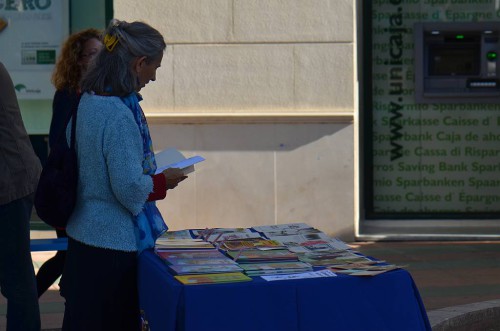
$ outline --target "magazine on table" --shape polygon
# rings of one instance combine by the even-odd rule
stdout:
[[[285,249],[273,250],[243,249],[245,250],[233,251],[227,251],[226,254],[239,263],[260,262],[269,261],[267,262],[278,261],[298,261],[299,259],[297,254]]]
[[[281,224],[262,226],[254,226],[253,229],[259,232],[268,233],[281,233],[279,232],[291,233],[295,234],[300,231],[313,229],[314,228],[305,223],[287,223],[285,224]]]
[[[211,274],[189,275],[178,275],[173,277],[185,285],[210,284],[224,283],[233,282],[241,282],[252,281],[252,278],[249,277],[240,272],[234,272],[230,273],[219,273]]]
[[[168,265],[169,269],[176,275],[193,274],[218,273],[239,272],[243,270],[241,267],[236,264],[226,264],[222,265],[218,264],[219,265]]]
[[[162,234],[159,238],[160,240],[163,239],[191,239],[193,238],[190,232],[190,230],[179,230],[175,231],[167,231]]]
[[[390,264],[383,264],[369,265],[361,263],[347,263],[349,264],[339,265],[328,267],[328,269],[336,273],[352,275],[353,276],[374,276],[390,271],[403,268],[403,266],[401,266]],[[379,264],[383,261],[378,261]]]
[[[248,238],[250,239],[234,240],[229,240],[221,242],[220,247],[221,249],[229,251],[234,250],[253,249],[251,248],[264,250],[269,249],[284,249],[285,247],[283,244],[275,240],[272,240],[260,238]]]
[[[185,238],[171,239],[165,236],[166,237],[160,237],[156,240],[155,244],[155,248],[174,249],[215,249],[214,245],[201,239],[189,238]]]
[[[319,254],[315,253],[311,254],[311,253],[300,254],[299,259],[304,262],[306,262],[314,266],[325,266],[341,264],[345,263],[352,262],[367,264],[372,264],[376,262],[364,256],[362,256],[350,251],[342,251],[344,252],[333,253]]]
[[[201,238],[203,238],[208,241],[214,243],[221,242],[229,240],[234,240],[257,239],[264,239],[258,232],[254,232],[248,231],[250,232],[211,232],[201,236]]]
[[[236,265],[237,263],[233,260],[227,257],[217,258],[196,258],[198,257],[190,258],[176,258],[168,257],[163,260],[170,265]]]
[[[332,238],[321,232],[317,233],[301,234],[296,235],[278,236],[274,236],[268,237],[272,240],[279,241],[284,245],[290,250],[299,253],[305,253],[317,251],[346,250],[351,248],[348,245],[341,241],[335,238]]]
[[[196,229],[192,230],[194,236],[198,238],[203,238],[209,235],[213,235],[223,233],[251,233],[252,231],[248,228],[207,228],[203,229]]]
[[[333,271],[326,269],[322,270],[305,272],[301,273],[290,274],[280,275],[281,274],[275,275],[262,275],[261,278],[267,281],[273,281],[290,280],[301,279],[314,278],[331,277],[335,277],[337,276]]]
[[[155,251],[158,256],[164,260],[169,259],[206,259],[211,258],[215,259],[228,258],[219,251],[215,249],[193,250],[190,249],[182,250],[171,249],[155,248]]]
[[[241,263],[240,266],[245,272],[247,275],[252,274],[261,274],[284,273],[288,272],[290,273],[297,272],[312,271],[311,265],[300,261],[293,262],[275,262],[253,263]]]

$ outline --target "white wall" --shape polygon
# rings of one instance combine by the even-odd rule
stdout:
[[[356,101],[354,19],[354,0],[153,0],[147,1],[115,0],[114,5],[115,17],[126,21],[139,20],[147,22],[163,33],[169,45],[156,81],[142,91],[144,98],[142,105],[148,117],[156,150],[174,146],[188,155],[199,154],[208,159],[199,165],[195,173],[158,204],[171,229],[217,226],[224,227],[261,225],[290,222],[306,222],[328,233],[349,240],[354,239],[355,197],[355,151]]]

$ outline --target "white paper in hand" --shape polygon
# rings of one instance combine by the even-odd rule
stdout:
[[[155,154],[157,166],[156,174],[160,173],[169,168],[178,168],[183,170],[184,175],[194,171],[194,164],[205,160],[202,156],[195,156],[188,158],[184,157],[184,156],[181,152],[174,148],[169,148]]]

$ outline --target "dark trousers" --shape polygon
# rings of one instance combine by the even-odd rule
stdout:
[[[41,327],[38,299],[35,276],[30,250],[30,232],[29,225],[33,203],[33,194],[0,206],[0,286],[2,295],[7,299],[7,331],[39,331]]]
[[[68,249],[63,273],[60,284],[61,294],[66,300],[62,331],[140,331],[140,318],[137,282],[137,252],[125,252],[89,246],[68,237]]]
[[[66,255],[66,251],[58,251],[55,255],[44,263],[39,269],[38,273],[36,274],[37,288],[39,298],[62,274]],[[67,237],[65,230],[56,230],[57,238]]]

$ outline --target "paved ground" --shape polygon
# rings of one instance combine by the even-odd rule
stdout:
[[[448,307],[491,300],[500,299],[500,242],[448,242],[362,242],[350,243],[354,248],[366,255],[372,256],[394,264],[407,265],[406,269],[411,273],[418,287],[427,311]],[[51,330],[60,328],[64,309],[63,299],[59,295],[57,283],[41,297],[40,302],[42,317],[42,330]],[[52,256],[55,252],[36,252],[32,255],[36,270],[46,260]],[[0,330],[5,330],[5,317],[6,307],[5,300],[0,295]],[[55,236],[52,231],[34,231],[31,237],[48,237]]]
[[[59,294],[58,280],[56,283],[52,285],[49,289],[40,299],[40,305],[42,325],[42,329],[46,331],[55,329],[59,330],[62,324],[62,321],[64,309],[64,300]],[[39,267],[47,260],[55,254],[55,252],[32,252],[32,259],[34,264],[35,272],[37,272]],[[5,330],[6,326],[6,302],[3,296],[0,295],[0,330]],[[31,238],[55,238],[56,236],[55,231],[39,230],[41,231],[31,231]]]
[[[447,307],[497,299],[500,299],[500,242],[445,242],[392,242],[358,243],[353,244],[363,254],[371,256],[397,264],[407,265],[406,269],[411,273],[419,290],[427,311]]]
[[[42,330],[51,329],[60,329],[64,310],[64,303],[63,299],[59,294],[59,289],[57,284],[53,284],[46,293],[44,293],[40,299],[40,305],[42,324]],[[32,258],[34,263],[35,273],[44,262],[56,253],[54,252],[32,252]],[[0,298],[0,330],[5,330],[5,325],[6,321],[5,317],[6,313],[6,302],[2,295]]]

